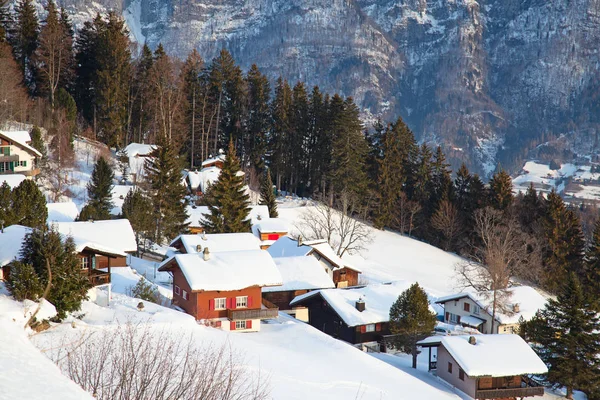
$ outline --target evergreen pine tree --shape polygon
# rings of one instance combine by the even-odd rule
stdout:
[[[370,181],[374,183],[377,182],[379,174],[379,164],[384,156],[384,135],[386,128],[381,119],[378,118],[376,122],[373,125],[372,129],[366,131],[365,136],[367,143],[369,149],[366,164]]]
[[[596,308],[593,303],[597,299],[592,297],[583,288],[575,274],[571,272],[562,283],[560,292],[556,300],[549,298],[545,308],[539,311],[534,318],[521,324],[520,334],[527,340],[535,344],[534,349],[542,359],[549,366],[549,372],[546,378],[550,384],[567,387],[567,398],[573,398],[573,390],[581,390],[590,394],[597,390],[600,385],[600,361],[598,357],[600,350],[600,323]]]
[[[87,185],[88,203],[85,208],[89,209],[81,212],[80,219],[85,220],[89,219],[102,220],[111,219],[110,213],[114,205],[112,201],[112,191],[114,187],[113,183],[114,179],[114,172],[106,160],[102,156],[97,159],[90,180]]]
[[[307,141],[309,140],[310,128],[309,101],[305,86],[302,82],[298,82],[294,87],[292,91],[292,101],[289,118],[291,127],[286,145],[287,152],[285,156],[288,161],[288,167],[287,174],[289,178],[290,191],[301,196],[305,196],[309,178],[308,166]]]
[[[152,203],[153,211],[154,233],[153,238],[156,243],[162,243],[165,239],[169,240],[186,231],[188,225],[186,221],[188,217],[186,209],[186,189],[181,183],[181,167],[179,158],[170,143],[161,138],[158,146],[147,160],[145,166],[146,175],[149,186],[148,196]]]
[[[24,77],[25,83],[31,93],[35,93],[36,72],[35,65],[32,59],[34,53],[38,46],[39,24],[37,13],[32,0],[19,0],[15,5],[16,20],[14,27],[14,33],[11,37],[15,58],[20,66]]]
[[[6,43],[9,39],[9,34],[12,29],[12,16],[9,9],[9,0],[0,0],[0,43]]]
[[[261,183],[261,188],[260,195],[261,199],[259,205],[267,205],[269,212],[269,218],[277,218],[278,214],[275,194],[273,190],[273,185],[269,169],[267,169],[263,176]]]
[[[152,209],[152,204],[148,198],[139,190],[130,190],[125,197],[122,208],[122,217],[129,220],[136,236],[136,242],[139,256],[140,250],[146,239],[151,239],[154,226],[152,215],[148,210]]]
[[[211,187],[209,193],[205,196],[210,214],[204,214],[205,226],[206,231],[210,233],[221,233],[250,232],[251,224],[248,218],[250,210],[249,195],[245,192],[244,179],[239,173],[240,169],[239,161],[235,153],[235,148],[232,141],[230,141],[227,156],[218,179]]]
[[[136,62],[134,69],[134,76],[132,84],[132,90],[135,101],[133,102],[131,119],[132,119],[131,127],[133,140],[142,143],[149,129],[153,119],[149,105],[151,101],[150,75],[154,61],[152,52],[146,43],[144,45],[140,55]]]
[[[9,264],[9,273],[6,279],[6,286],[9,292],[16,300],[21,301],[27,299],[35,301],[39,299],[42,296],[44,289],[36,272],[32,265],[23,263],[20,261],[14,261]]]
[[[100,66],[99,54],[98,49],[100,40],[99,35],[105,29],[106,23],[98,13],[93,21],[88,21],[84,22],[83,26],[79,31],[75,46],[76,50],[75,62],[76,68],[76,78],[74,84],[74,95],[78,108],[88,122],[96,128],[96,121],[97,109],[96,100],[98,89],[98,73]]]
[[[412,354],[413,360],[411,367],[416,368],[417,358],[418,352],[416,343],[428,336],[433,332],[436,324],[436,315],[429,310],[429,302],[426,292],[416,283],[402,293],[394,303],[390,309],[389,320],[390,330],[395,336],[392,341],[395,347],[405,353]]]
[[[600,299],[600,219],[598,219],[595,224],[591,240],[586,250],[585,257],[585,276],[582,283],[584,283],[586,290],[593,298]]]
[[[12,194],[13,198],[14,222],[17,224],[34,228],[42,229],[46,226],[46,222],[48,215],[46,204],[46,200],[44,196],[33,180],[26,179],[14,189]]]
[[[325,193],[331,166],[332,141],[333,137],[329,128],[329,99],[327,95],[324,96],[316,85],[313,89],[309,98],[309,127],[310,131],[308,148],[309,168],[310,193],[314,195],[318,193]]]
[[[43,140],[42,135],[41,129],[36,125],[34,125],[30,133],[31,141],[31,146],[37,150],[42,154],[42,157],[46,157],[46,147]]]
[[[517,208],[519,221],[524,230],[525,230],[529,233],[533,233],[534,226],[543,216],[545,212],[543,199],[541,199],[532,183],[531,183],[525,194],[520,200]]]
[[[452,200],[453,196],[453,188],[450,166],[447,162],[441,146],[438,146],[433,157],[432,166],[432,183],[431,181],[432,192],[430,198],[431,206],[436,209],[438,209],[439,203],[443,200]]]
[[[499,210],[506,210],[512,203],[514,199],[512,180],[509,174],[505,170],[501,170],[494,175],[490,181],[490,206]]]
[[[202,162],[204,158],[206,141],[204,137],[209,125],[207,116],[211,114],[212,108],[208,101],[208,94],[202,80],[203,74],[204,62],[195,48],[188,56],[183,66],[181,74],[184,85],[183,89],[185,93],[184,116],[186,125],[189,129],[186,142],[181,150],[188,153],[190,158],[190,168],[193,169]]]
[[[260,72],[256,64],[253,64],[247,74],[246,78],[248,89],[248,142],[246,146],[248,149],[249,159],[250,163],[258,173],[262,173],[265,167],[265,156],[267,152],[267,140],[270,121],[270,115],[269,102],[271,89],[268,78]]]
[[[3,181],[2,185],[0,185],[0,229],[15,224],[15,217],[14,213],[13,204],[12,190],[6,181]]]
[[[553,190],[548,196],[546,202],[546,215],[542,222],[544,237],[544,245],[543,256],[544,272],[543,283],[546,289],[553,292],[557,291],[565,280],[570,272],[575,272],[579,277],[583,277],[584,238],[577,215],[566,207],[561,197]]]
[[[289,120],[292,101],[292,94],[291,89],[288,83],[280,77],[277,81],[275,89],[275,95],[271,105],[271,114],[272,122],[269,145],[271,150],[269,167],[273,170],[276,185],[279,190],[289,190],[285,183],[288,161],[285,156],[287,153],[286,145],[288,142],[287,137],[291,129],[291,125]]]

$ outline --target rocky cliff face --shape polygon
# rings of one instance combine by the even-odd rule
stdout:
[[[420,139],[443,145],[455,165],[464,160],[478,172],[489,173],[496,167],[499,152],[506,159],[520,150],[523,143],[544,133],[577,135],[594,129],[600,118],[594,115],[593,98],[599,87],[600,0],[224,0],[66,0],[59,2],[70,10],[77,23],[109,8],[122,10],[135,39],[155,47],[161,42],[170,53],[184,58],[192,48],[197,48],[205,59],[211,59],[223,47],[228,49],[245,69],[255,62],[272,77],[282,75],[292,82],[299,79],[328,91],[352,95],[363,108],[367,117],[382,115],[389,120],[401,114]]]

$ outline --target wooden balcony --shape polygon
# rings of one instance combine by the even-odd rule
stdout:
[[[534,396],[544,396],[544,387],[532,379],[525,376],[523,376],[521,380],[521,387],[513,388],[503,388],[481,389],[477,390],[475,396],[476,399],[485,399],[508,398],[520,398]]]
[[[97,286],[107,284],[111,282],[110,275],[110,273],[95,269],[90,270],[89,279],[92,286]]]
[[[19,156],[15,154],[16,155],[5,155],[1,153],[0,154],[0,162],[19,162]]]
[[[278,308],[270,308],[266,309],[251,309],[235,310],[227,309],[227,315],[228,319],[232,321],[241,320],[266,319],[273,319],[278,317]]]

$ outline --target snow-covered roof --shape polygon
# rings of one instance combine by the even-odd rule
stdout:
[[[204,168],[199,171],[187,171],[185,175],[187,178],[187,184],[189,184],[191,190],[195,191],[199,189],[204,193],[210,185],[217,181],[221,173],[221,169],[215,166]]]
[[[14,260],[19,258],[19,255],[23,241],[26,235],[32,231],[31,228],[18,225],[12,225],[4,228],[4,232],[0,232],[0,267],[2,267]]]
[[[297,257],[283,257],[273,259],[283,279],[283,286],[263,288],[263,292],[274,292],[300,290],[310,290],[334,288],[335,286],[331,278],[323,269],[319,262],[314,257],[308,257],[301,256]]]
[[[297,305],[302,304],[303,300],[315,296],[320,295],[348,326],[353,326],[385,322],[389,321],[389,312],[392,305],[398,298],[400,294],[411,286],[414,282],[406,281],[397,281],[387,284],[374,284],[365,286],[361,288],[337,289],[328,289],[311,292],[298,296],[289,305]],[[355,302],[361,298],[365,303],[365,310],[361,312],[356,309]]]
[[[210,214],[209,210],[207,206],[196,206],[188,205],[186,209],[188,214],[188,219],[185,221],[190,224],[191,227],[203,226],[204,217],[203,214]],[[265,205],[255,205],[250,207],[250,212],[248,216],[247,220],[256,221],[259,215],[262,219],[269,217],[268,207]]]
[[[202,252],[208,246],[210,253],[230,251],[260,250],[260,240],[251,233],[226,233],[222,234],[194,234],[180,235],[171,242],[170,247],[180,240],[187,253],[197,253],[197,246],[200,245]]]
[[[285,233],[289,232],[290,228],[288,223],[284,220],[279,218],[262,218],[253,222],[253,231],[258,231],[262,233]]]
[[[272,258],[265,250],[246,250],[215,253],[211,252],[209,260],[205,261],[202,254],[178,254],[162,262],[158,271],[164,271],[173,268],[173,262],[178,265],[185,277],[191,289],[195,291],[238,290],[254,286],[274,286],[282,284],[282,278]]]
[[[0,131],[0,136],[3,136],[29,152],[41,157],[42,155],[40,152],[28,144],[31,142],[31,138],[29,132],[25,131]]]
[[[47,223],[50,224],[53,222],[73,222],[78,217],[79,212],[75,203],[71,201],[67,202],[61,203],[47,203],[48,214]]]
[[[491,334],[487,335],[473,335],[476,344],[469,344],[469,335],[453,336],[443,336],[441,343],[468,376],[473,377],[484,376],[499,377],[529,374],[544,374],[549,371],[544,363],[531,348],[519,335],[509,334]]]
[[[134,233],[130,223],[127,219],[118,219],[114,220],[95,221],[67,222],[59,222],[55,224],[58,232],[64,235],[71,236],[74,240],[79,251],[85,247],[89,247],[98,250],[115,254],[123,255],[137,250],[137,246]]]
[[[5,182],[13,189],[21,184],[26,178],[24,175],[20,174],[7,174],[5,175],[0,175],[0,187]]]
[[[218,161],[224,162],[226,157],[226,155],[224,154],[219,154],[218,156],[209,158],[204,161],[203,161],[201,165],[204,167],[206,165],[212,164]]]
[[[517,324],[522,316],[524,320],[530,320],[538,310],[544,307],[546,303],[546,299],[536,290],[529,286],[517,286],[510,289],[512,293],[509,300],[509,309],[513,309],[514,306],[518,304],[518,312],[505,313],[500,310],[496,309],[496,318],[499,323],[504,324]],[[492,313],[492,298],[491,293],[487,292],[472,293],[464,292],[438,298],[435,303],[441,304],[450,301],[468,297],[491,315]],[[461,322],[464,320],[461,316]]]
[[[327,259],[330,263],[334,265],[334,271],[345,267],[361,273],[361,270],[351,265],[347,262],[342,260],[334,251],[326,240],[303,241],[299,247],[297,240],[287,236],[282,236],[268,248],[268,250],[272,257],[284,257],[310,255],[315,252]]]
[[[128,156],[130,172],[135,174],[139,174],[143,175],[145,161],[150,153],[156,149],[156,145],[143,144],[135,143],[130,143],[124,150]]]

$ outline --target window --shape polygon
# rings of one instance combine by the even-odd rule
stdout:
[[[459,379],[463,381],[464,381],[464,372],[460,367],[459,369]]]
[[[279,234],[275,234],[277,233],[273,234],[268,234],[267,236],[267,240],[278,240],[279,238]]]
[[[453,366],[451,362],[448,362],[448,373],[452,374],[452,368]]]
[[[235,328],[236,330],[241,329],[246,329],[246,321],[244,320],[240,321],[236,321],[235,324]]]
[[[236,297],[236,308],[243,308],[247,307],[248,296],[241,296],[240,297]]]
[[[188,293],[184,290],[182,290],[183,297],[182,295],[182,297],[186,300],[188,300]]]
[[[226,309],[226,298],[216,298],[215,301],[215,310],[222,310]]]
[[[180,295],[181,291],[180,292],[180,287],[176,285],[174,287],[174,291],[176,295]]]
[[[81,268],[84,269],[88,269],[89,267],[89,259],[88,257],[85,257],[81,258]]]
[[[470,312],[470,304],[466,302],[463,305],[464,311],[469,312]]]
[[[27,167],[27,161],[21,161],[19,162],[21,167]]]
[[[473,313],[479,315],[480,313],[480,307],[478,305],[474,305],[473,309]]]
[[[450,318],[449,319],[450,322],[453,323],[458,323],[459,319],[458,320],[458,315],[451,313],[449,313]]]
[[[370,324],[366,325],[366,332],[374,332],[375,330],[375,324]]]

